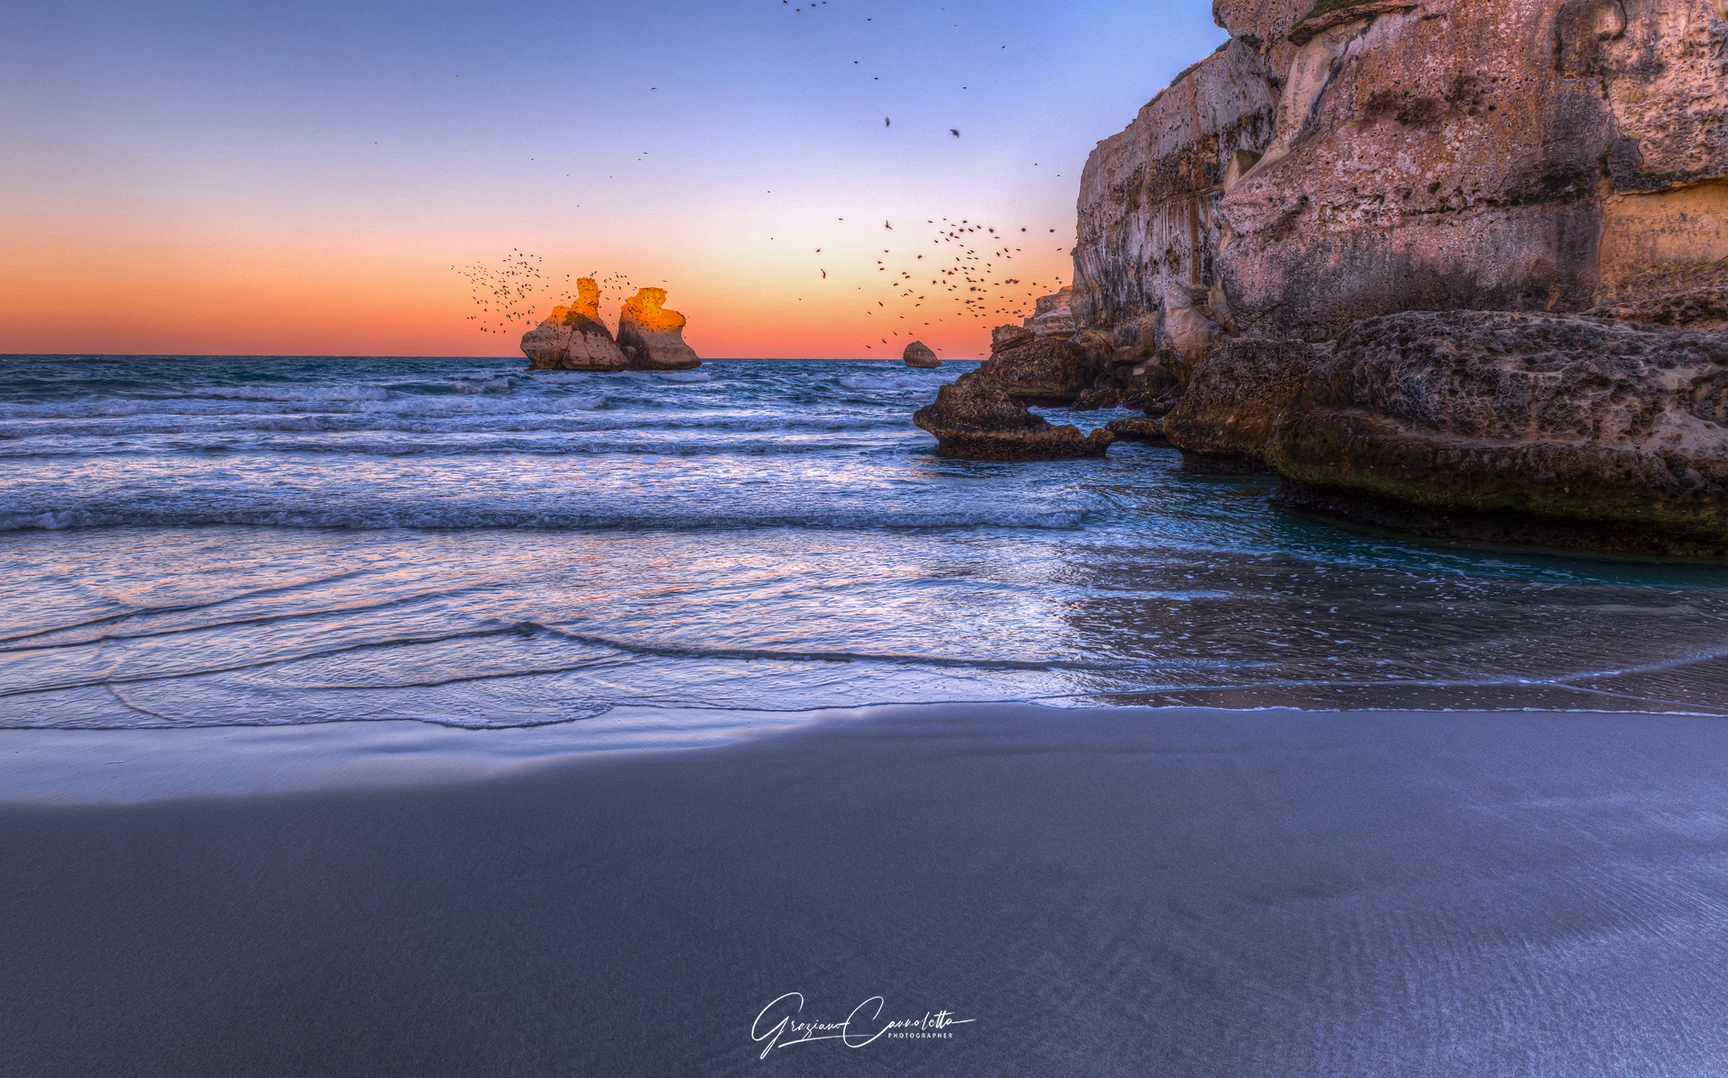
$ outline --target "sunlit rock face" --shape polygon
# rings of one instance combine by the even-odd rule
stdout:
[[[1126,131],[1101,143],[1087,164],[1079,201],[1073,310],[1080,328],[1150,321],[1171,348],[1213,335],[1199,317],[1226,334],[1331,340],[1355,320],[1408,309],[1584,310],[1602,307],[1664,309],[1666,295],[1728,285],[1728,21],[1723,0],[1216,0],[1213,13],[1233,39],[1154,98]],[[1704,293],[1677,310],[1710,305]]]
[[[935,369],[941,367],[941,362],[936,353],[921,341],[912,341],[906,348],[903,354],[903,361],[909,367],[928,369]]]
[[[531,369],[601,370],[621,370],[629,367],[629,362],[600,318],[598,309],[599,289],[595,280],[585,278],[578,281],[578,293],[573,305],[555,307],[549,317],[522,337],[521,348],[531,362]]]
[[[702,361],[681,336],[687,321],[683,315],[664,308],[667,292],[659,288],[642,288],[623,305],[619,324],[618,342],[633,369],[650,370],[672,370],[698,368]]]

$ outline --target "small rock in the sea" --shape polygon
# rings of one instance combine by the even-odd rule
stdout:
[[[1072,425],[1056,426],[1034,413],[983,377],[981,371],[972,371],[939,390],[935,402],[915,413],[914,422],[937,438],[939,456],[980,460],[1058,460],[1103,456],[1116,436],[1103,428],[1084,435]]]
[[[912,341],[906,348],[903,354],[904,363],[909,367],[928,369],[935,369],[941,367],[941,361],[934,351],[921,341]]]

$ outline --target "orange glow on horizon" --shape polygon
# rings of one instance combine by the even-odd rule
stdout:
[[[501,332],[483,332],[470,319],[475,299],[440,243],[425,235],[355,236],[337,228],[309,235],[236,226],[201,228],[173,222],[149,228],[127,221],[81,221],[69,226],[20,227],[0,214],[9,242],[0,245],[0,352],[58,354],[442,355],[522,359],[519,337],[556,306],[578,301],[575,270],[599,269],[569,256],[546,255],[559,289],[548,287],[525,318]],[[600,301],[601,318],[615,331],[621,301],[641,286],[666,289],[666,308],[686,317],[685,340],[704,358],[899,359],[907,343],[919,339],[949,360],[987,355],[991,327],[1031,314],[1031,292],[1054,291],[1069,265],[1066,253],[1052,245],[1041,254],[1043,265],[1017,270],[1018,310],[973,298],[976,309],[961,308],[965,287],[917,258],[915,242],[936,253],[928,237],[898,241],[811,232],[801,237],[788,225],[784,240],[741,251],[721,237],[695,251],[658,240],[636,253],[597,250],[593,262],[633,267]],[[920,281],[885,272],[901,258],[927,275]],[[457,238],[472,251],[481,241]]]

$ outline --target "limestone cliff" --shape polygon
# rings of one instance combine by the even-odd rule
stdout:
[[[1033,315],[1024,320],[1023,327],[1040,337],[1070,337],[1075,331],[1075,321],[1071,310],[1072,286],[1065,286],[1058,293],[1036,298]]]
[[[1181,76],[1142,109],[1128,129],[1100,144],[1087,161],[1081,180],[1071,310],[1078,326],[1114,327],[1137,339],[1158,333],[1166,308],[1210,309],[1207,292],[1220,281],[1217,259],[1222,223],[1218,210],[1226,176],[1256,156],[1272,141],[1280,77],[1257,49],[1234,40]]]
[[[1329,340],[1357,319],[1408,309],[1584,310],[1606,304],[1659,303],[1679,287],[1721,286],[1728,252],[1728,25],[1723,0],[1323,0],[1315,6],[1281,0],[1217,0],[1213,13],[1232,39],[1151,101],[1124,132],[1100,143],[1087,163],[1080,191],[1073,305],[1077,326],[1153,333],[1168,348],[1207,332],[1199,319],[1235,334]]]
[[[1728,554],[1728,336],[1710,331],[1728,328],[1728,0],[1318,0],[1215,0],[1214,15],[1231,39],[1151,101],[1124,132],[1100,143],[1085,167],[1078,209],[1073,336],[1135,343],[1185,394],[1158,427],[1192,467],[1277,470],[1290,500],[1382,524],[1437,534],[1665,552]]]

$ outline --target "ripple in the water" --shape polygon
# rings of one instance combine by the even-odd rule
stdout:
[[[540,376],[494,361],[12,360],[0,392],[0,533],[0,726],[102,726],[303,722],[406,718],[475,727],[573,721],[624,703],[784,710],[885,702],[1006,699],[1231,706],[1549,708],[1722,712],[1728,703],[1728,571],[1705,566],[1597,562],[1409,543],[1292,516],[1270,504],[1270,482],[1186,477],[1170,452],[1120,444],[1104,462],[1016,465],[939,461],[908,415],[956,372],[841,363],[712,363],[693,377]]]

